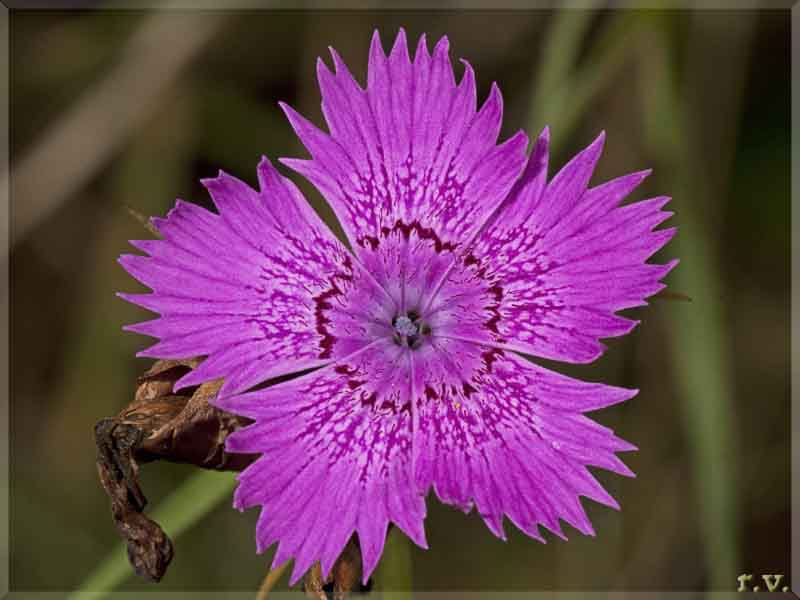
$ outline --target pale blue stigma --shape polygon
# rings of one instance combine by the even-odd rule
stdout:
[[[400,316],[395,321],[394,326],[395,330],[399,335],[407,337],[416,336],[419,332],[419,328],[408,316]]]

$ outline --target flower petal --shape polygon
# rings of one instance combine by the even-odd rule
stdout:
[[[221,377],[226,378],[221,394],[244,390],[270,378],[331,362],[332,337],[325,325],[338,313],[330,298],[344,286],[371,288],[345,248],[334,238],[292,183],[282,177],[265,158],[259,166],[260,192],[226,174],[204,181],[219,211],[218,215],[180,200],[166,218],[154,220],[164,239],[133,242],[150,256],[124,255],[119,262],[135,277],[154,291],[148,295],[120,295],[125,299],[160,313],[161,318],[127,328],[159,338],[160,342],[138,355],[164,358],[209,357],[177,383],[178,388]],[[337,318],[349,319],[349,312]]]
[[[656,198],[619,207],[620,203],[650,172],[634,173],[587,190],[588,181],[601,152],[603,135],[566,165],[546,187],[541,187],[546,170],[547,136],[544,132],[525,172],[500,212],[481,233],[465,258],[501,299],[496,308],[497,316],[493,341],[500,346],[546,358],[571,362],[592,362],[606,347],[598,340],[627,334],[638,322],[615,314],[619,310],[644,305],[646,298],[666,287],[660,281],[678,262],[659,265],[645,262],[671,238],[675,229],[654,229],[672,214],[661,210],[669,198]]]
[[[220,408],[255,419],[254,425],[231,434],[225,442],[228,452],[259,452],[265,455],[241,474],[234,505],[241,509],[256,505],[263,506],[256,535],[259,553],[275,542],[279,542],[275,565],[294,555],[296,563],[291,579],[292,585],[318,559],[326,576],[353,533],[359,535],[364,565],[364,582],[368,579],[381,554],[389,522],[393,522],[420,546],[426,547],[423,523],[425,515],[424,497],[414,488],[411,467],[411,410],[405,352],[390,342],[381,342],[321,370],[266,389],[214,401]]]
[[[537,526],[543,525],[561,537],[560,518],[589,536],[594,532],[578,498],[582,495],[614,508],[619,506],[587,470],[586,466],[597,466],[627,475],[633,475],[614,453],[635,448],[614,436],[612,431],[593,422],[581,413],[623,401],[634,395],[636,391],[577,381],[529,363],[511,353],[451,340],[440,347],[441,355],[415,363],[416,373],[427,382],[417,408],[419,421],[414,440],[417,458],[415,480],[423,491],[431,487],[442,501],[468,512],[474,505],[494,534],[504,539],[502,520],[506,515],[526,534],[543,541]],[[441,364],[449,362],[448,356],[455,357],[451,368],[443,370]]]
[[[284,104],[284,109],[293,127],[313,158],[309,162],[287,159],[283,162],[309,178],[327,198],[358,253],[368,250],[371,241],[400,222],[435,229],[443,242],[457,242],[471,237],[508,194],[525,163],[526,136],[521,132],[497,146],[502,116],[502,98],[495,84],[481,110],[475,111],[475,74],[467,63],[461,83],[456,86],[446,38],[439,40],[431,57],[422,37],[412,63],[408,52],[405,32],[401,30],[388,57],[384,54],[377,31],[372,40],[366,91],[359,86],[336,53],[332,52],[336,73],[332,73],[321,63],[317,64],[323,111],[331,134],[326,134]]]

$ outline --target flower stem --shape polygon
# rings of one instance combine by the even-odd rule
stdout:
[[[413,578],[413,568],[411,550],[411,542],[397,527],[393,527],[388,535],[382,560],[375,578],[382,591],[382,599],[387,600],[410,600],[412,596]]]
[[[256,600],[267,600],[270,592],[278,582],[286,569],[291,562],[287,561],[278,567],[269,571],[263,581],[257,593]]]

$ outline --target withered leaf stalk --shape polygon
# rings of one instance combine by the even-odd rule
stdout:
[[[139,486],[139,465],[160,460],[191,465],[205,469],[239,472],[255,460],[256,455],[232,454],[225,451],[225,440],[229,434],[250,423],[249,419],[230,414],[211,405],[209,400],[214,398],[221,386],[220,380],[175,392],[173,384],[200,363],[199,359],[185,360],[159,360],[139,378],[134,400],[116,416],[102,419],[95,426],[95,438],[97,449],[97,467],[101,483],[111,502],[111,511],[117,530],[126,543],[130,563],[137,574],[155,583],[162,579],[174,555],[174,545],[161,526],[143,513],[148,500]],[[325,598],[325,590],[333,591],[336,598],[343,598],[358,585],[361,569],[361,556],[355,536],[346,547],[328,578],[323,578],[318,564],[309,571],[303,583],[307,596],[314,598]]]

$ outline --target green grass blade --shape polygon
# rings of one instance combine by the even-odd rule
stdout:
[[[542,61],[534,88],[529,130],[534,135],[546,125],[551,127],[551,147],[555,152],[572,133],[594,98],[609,83],[631,55],[632,41],[636,39],[636,29],[638,22],[633,11],[621,11],[611,19],[597,35],[585,62],[577,67],[574,63],[594,12],[588,10],[566,10],[561,13],[548,34]]]
[[[557,13],[546,33],[533,93],[534,121],[539,122],[557,112],[558,104],[553,98],[555,90],[566,88],[586,32],[595,13],[591,9],[593,2],[588,1],[583,4],[586,8],[576,8],[564,9]]]
[[[684,259],[671,276],[675,289],[688,293],[694,299],[690,308],[676,311],[671,326],[674,365],[695,476],[695,485],[698,495],[696,508],[699,512],[709,572],[709,588],[730,588],[730,576],[739,570],[735,471],[736,460],[733,433],[732,369],[726,349],[730,346],[725,336],[720,270],[715,263],[711,237],[699,208],[704,205],[709,187],[699,174],[693,177],[691,166],[692,151],[687,124],[687,106],[682,102],[674,72],[669,63],[666,38],[662,30],[653,28],[647,35],[651,49],[642,67],[645,129],[649,144],[662,169],[671,170],[671,192],[675,198],[674,208],[679,218],[680,231],[670,243],[670,254]]]

